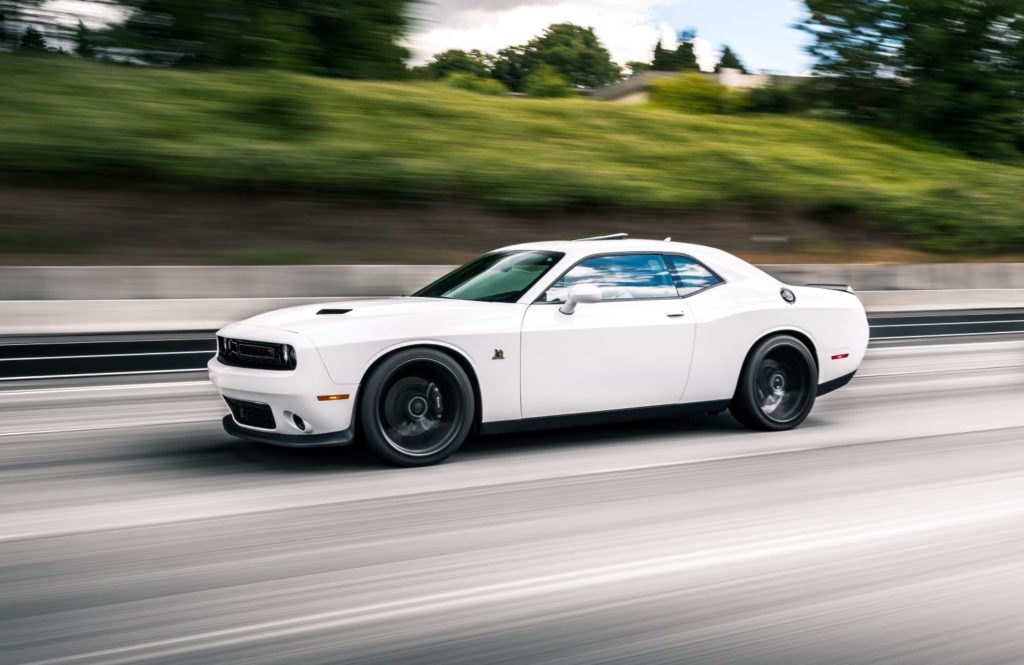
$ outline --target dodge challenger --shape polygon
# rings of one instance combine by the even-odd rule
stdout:
[[[579,240],[520,244],[489,252],[406,297],[349,300],[277,310],[229,325],[217,332],[218,353],[209,363],[209,374],[230,411],[222,420],[227,433],[251,441],[296,447],[342,445],[359,438],[382,460],[407,467],[433,464],[448,458],[472,435],[689,413],[717,413],[728,409],[739,422],[754,430],[780,431],[794,428],[807,418],[817,398],[850,382],[865,354],[869,333],[864,308],[848,286],[788,286],[739,258],[718,249],[668,241],[639,240],[617,235]]]

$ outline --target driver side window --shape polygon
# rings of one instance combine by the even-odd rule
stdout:
[[[603,301],[678,297],[674,281],[662,256],[658,254],[625,254],[591,258],[573,267],[545,292],[543,300],[550,303],[563,303],[569,288],[577,284],[589,283],[599,287]]]

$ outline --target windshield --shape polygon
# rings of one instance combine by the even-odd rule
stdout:
[[[413,296],[496,302],[515,302],[563,257],[562,253],[539,251],[507,251],[487,254],[457,269],[417,292]]]

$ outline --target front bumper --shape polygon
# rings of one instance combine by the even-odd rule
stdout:
[[[224,420],[225,431],[234,436],[260,442],[296,447],[343,445],[352,442],[354,430],[354,408],[359,384],[338,384],[331,379],[317,351],[297,336],[287,339],[271,339],[267,341],[282,341],[294,345],[299,358],[296,369],[289,371],[255,369],[225,365],[215,358],[209,361],[208,368],[211,381],[223,398],[268,405],[273,417],[273,427],[255,427],[229,414]],[[347,395],[344,399],[321,401],[317,397],[326,395]],[[303,424],[303,430],[294,422],[297,415]]]
[[[272,431],[243,427],[237,424],[230,414],[223,418],[223,427],[227,433],[238,438],[274,445],[299,448],[308,447],[342,446],[352,443],[354,439],[354,426],[342,431],[319,434],[283,434]]]

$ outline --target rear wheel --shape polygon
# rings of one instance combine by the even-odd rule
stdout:
[[[383,460],[402,466],[423,466],[438,463],[454,453],[467,438],[472,428],[475,409],[475,399],[470,379],[460,365],[445,353],[432,349],[409,349],[397,353],[384,360],[368,377],[361,392],[359,408],[360,426],[365,441],[372,452]]]
[[[817,366],[811,353],[803,342],[791,335],[779,335],[762,341],[751,351],[743,367],[736,393],[730,405],[730,411],[741,423],[752,429],[775,431],[789,430],[799,425],[812,410],[816,398],[818,377]]]

